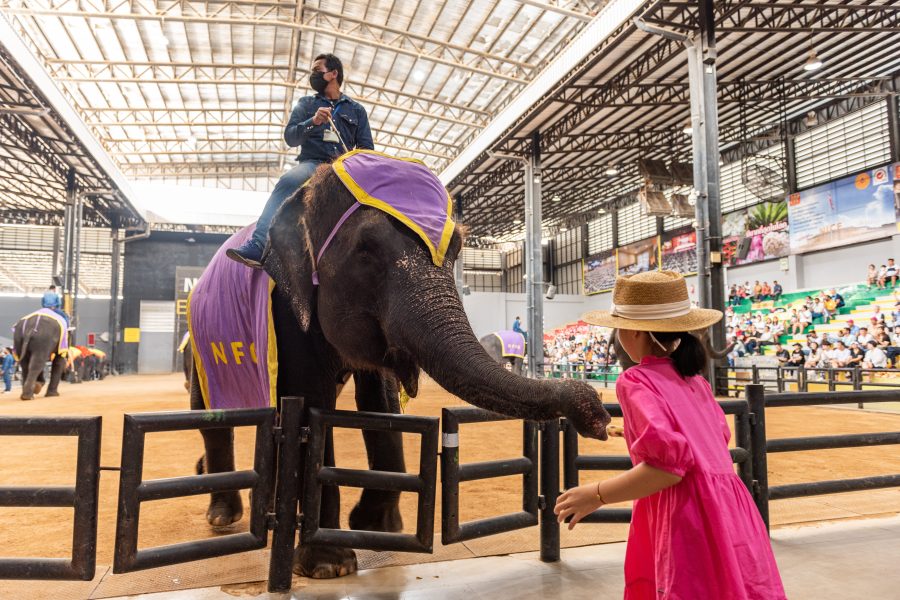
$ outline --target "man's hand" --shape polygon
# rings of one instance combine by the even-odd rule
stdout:
[[[328,122],[331,117],[332,109],[329,107],[320,107],[316,112],[313,117],[312,121],[314,125],[319,126],[324,124]]]

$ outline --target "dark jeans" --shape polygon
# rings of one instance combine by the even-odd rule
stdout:
[[[315,161],[302,161],[281,176],[275,186],[257,222],[252,239],[261,247],[265,247],[269,228],[274,214],[283,203],[289,197],[301,186],[312,177],[317,167],[322,163]]]
[[[63,318],[64,318],[67,325],[71,322],[68,314],[65,311],[58,307],[45,306],[42,308],[48,308]]]

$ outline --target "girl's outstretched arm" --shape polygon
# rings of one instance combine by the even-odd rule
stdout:
[[[617,503],[646,497],[679,483],[683,477],[650,466],[643,463],[611,479],[598,483],[590,483],[567,490],[559,496],[554,511],[560,523],[571,516],[572,518],[568,526],[570,530],[583,518],[604,504]]]

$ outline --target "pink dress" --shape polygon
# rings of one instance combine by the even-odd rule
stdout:
[[[716,402],[707,381],[699,376],[684,379],[676,371],[671,359],[649,356],[617,378],[616,392],[624,414],[626,442],[634,465],[645,464],[683,477],[680,483],[635,502],[625,559],[625,600],[632,600],[769,600],[786,598],[765,527],[751,496],[735,472],[727,446],[730,434],[724,413]]]

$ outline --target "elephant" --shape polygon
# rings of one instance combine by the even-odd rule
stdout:
[[[20,363],[22,374],[22,387],[21,400],[32,400],[36,394],[39,394],[45,382],[44,369],[46,362],[52,361],[49,384],[45,395],[47,397],[59,396],[58,388],[60,380],[66,369],[67,359],[58,353],[61,331],[59,324],[51,317],[37,313],[22,318],[17,323],[14,329],[14,349]]]
[[[720,360],[726,357],[732,351],[734,344],[730,344],[723,350],[718,350],[713,347],[709,335],[709,329],[688,332],[698,338],[705,349],[709,358],[713,360]],[[637,364],[631,358],[624,350],[618,340],[615,329],[613,329],[610,335],[610,343],[614,346],[615,354],[622,369],[624,371]]]
[[[321,165],[309,182],[281,205],[272,220],[262,265],[274,282],[271,307],[277,343],[278,367],[276,397],[303,396],[307,407],[333,410],[339,393],[351,375],[355,382],[355,399],[358,410],[399,413],[398,381],[411,398],[416,396],[422,368],[447,391],[476,406],[516,418],[543,420],[565,416],[581,434],[604,440],[610,418],[593,388],[581,382],[527,379],[505,370],[486,353],[471,329],[455,285],[453,265],[462,248],[464,230],[459,224],[448,232],[449,244],[442,266],[436,266],[425,242],[401,221],[376,208],[362,205],[348,219],[348,212],[357,202],[329,165]],[[364,489],[349,518],[350,529],[395,532],[402,531],[398,492]],[[330,578],[354,573],[358,567],[353,549],[309,546],[301,543],[294,555],[294,572],[314,578]],[[367,431],[363,433],[370,469],[405,472],[400,433]],[[234,471],[233,430],[203,429],[206,472]],[[206,520],[213,526],[226,526],[242,518],[242,504],[237,491],[212,494]],[[339,528],[340,499],[338,486],[324,486],[320,517],[322,527]],[[196,355],[191,375],[191,408],[204,409]],[[325,451],[325,465],[334,465],[333,439],[329,433]],[[313,258],[328,240],[327,251]]]
[[[516,332],[508,331],[506,332],[498,332],[489,334],[481,338],[479,341],[489,355],[506,369],[518,375],[524,375],[524,358],[517,356],[503,356],[503,343],[497,333],[504,333],[508,334]],[[522,345],[523,354],[525,350],[525,338],[520,334],[516,334],[521,337]]]

